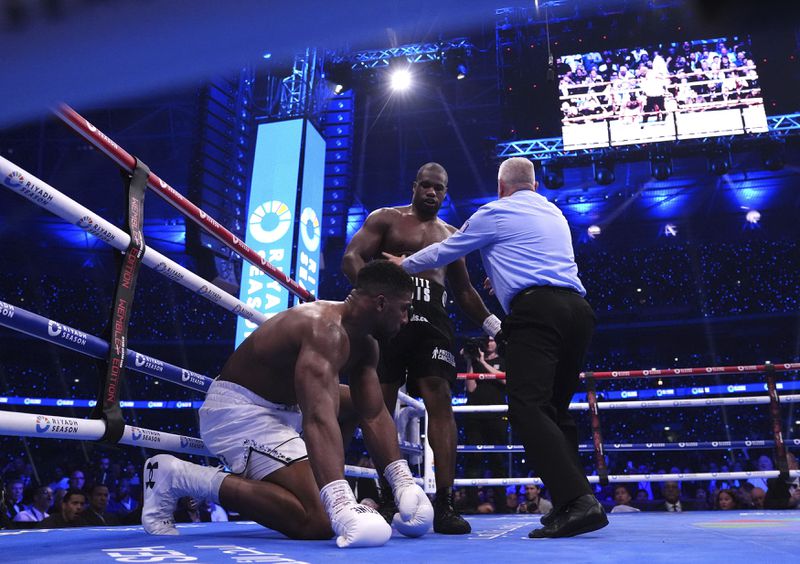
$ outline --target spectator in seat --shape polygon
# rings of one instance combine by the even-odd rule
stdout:
[[[49,511],[53,503],[53,490],[48,486],[41,486],[35,490],[33,498],[33,504],[26,509],[16,514],[12,520],[16,523],[34,523],[42,521],[49,516]]]
[[[621,484],[614,487],[614,506],[611,510],[611,513],[638,512],[641,510],[631,506],[632,498],[628,489],[627,486]]]
[[[539,486],[532,484],[525,485],[525,497],[522,503],[520,503],[517,509],[517,513],[542,514],[546,514],[551,511],[553,507],[551,502],[541,496],[541,490]]]
[[[90,488],[88,497],[89,503],[84,513],[83,517],[89,525],[96,526],[111,526],[120,524],[119,518],[116,514],[108,512],[109,498],[109,490],[107,486],[103,484],[95,484]]]
[[[75,489],[68,489],[65,494],[61,502],[59,510],[54,512],[47,518],[40,522],[39,528],[43,528],[47,529],[56,528],[79,527],[88,525],[83,516],[86,503],[86,496],[83,491]]]
[[[718,491],[716,497],[714,507],[715,510],[734,510],[739,508],[739,503],[733,490],[729,489],[723,489]]]

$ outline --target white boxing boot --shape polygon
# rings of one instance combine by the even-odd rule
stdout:
[[[222,482],[226,476],[220,469],[201,466],[180,460],[170,455],[160,454],[145,461],[142,483],[144,487],[144,497],[142,513],[142,523],[146,532],[155,535],[178,535],[173,515],[180,497],[190,496],[199,500],[206,499],[219,503],[219,490]]]

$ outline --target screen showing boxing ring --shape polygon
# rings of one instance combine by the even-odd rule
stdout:
[[[559,93],[564,149],[570,150],[760,132],[766,132],[768,128],[757,68],[749,39],[745,37],[718,38],[562,56],[558,59]]]
[[[278,122],[259,124],[258,128],[251,184],[248,197],[246,243],[268,262],[294,279],[313,294],[317,292],[321,215],[323,194],[325,147],[324,139],[306,120],[298,119]],[[291,303],[290,292],[258,268],[245,262],[243,266],[239,298],[248,305],[270,317],[288,308]],[[240,317],[237,322],[235,347],[256,329],[257,324]]]

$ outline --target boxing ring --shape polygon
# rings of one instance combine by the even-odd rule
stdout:
[[[192,562],[326,562],[346,559],[351,562],[373,562],[380,557],[406,558],[413,561],[442,562],[458,558],[466,562],[485,561],[484,550],[509,562],[561,559],[566,548],[571,556],[599,562],[639,556],[646,550],[651,561],[671,561],[727,553],[731,540],[737,539],[736,555],[757,561],[767,553],[774,559],[794,552],[791,534],[800,530],[800,512],[695,513],[677,515],[639,514],[635,517],[611,515],[611,527],[576,539],[551,539],[546,542],[527,539],[528,531],[538,525],[537,517],[526,515],[469,516],[474,532],[461,538],[430,534],[415,540],[395,534],[390,542],[380,549],[338,550],[333,541],[293,541],[251,522],[178,525],[180,537],[150,537],[139,527],[0,531],[4,549],[10,560],[27,562],[52,561],[54,554],[90,562]],[[265,315],[144,244],[132,228],[126,232],[8,160],[0,156],[0,176],[3,186],[130,256],[133,248],[143,265],[233,313],[257,324],[266,320]],[[124,368],[205,394],[212,378],[129,349],[125,338],[108,340],[81,331],[60,320],[49,319],[9,302],[0,301],[0,326],[88,356],[103,359],[116,352]],[[605,450],[651,449],[653,445],[603,444],[598,411],[612,409],[768,404],[774,412],[779,402],[799,402],[800,394],[778,396],[774,383],[775,370],[798,370],[800,364],[750,368],[770,373],[773,382],[767,397],[709,400],[668,400],[620,402],[597,402],[594,379],[657,376],[655,371],[584,375],[589,386],[589,402],[573,404],[571,409],[588,409],[592,416],[593,448],[599,473],[589,481],[602,483],[677,480],[769,478],[800,475],[781,467],[773,472],[609,476],[604,463]],[[94,441],[107,440],[112,425],[104,417],[82,418],[0,410],[0,435]],[[314,297],[152,172],[142,171],[148,187],[213,236],[304,301],[313,301]],[[401,431],[401,449],[423,467],[418,479],[428,493],[435,491],[435,467],[427,436],[425,408],[421,401],[403,394],[394,418]],[[199,438],[123,424],[114,444],[199,456],[212,456]],[[129,173],[136,175],[139,162],[72,109],[61,105],[55,114]],[[536,478],[499,477],[481,480],[456,480],[456,486],[495,486],[541,482]],[[517,445],[475,445],[458,447],[461,452],[519,452]],[[377,478],[375,469],[346,466],[346,476]],[[454,407],[454,412],[503,411],[505,406],[476,407]],[[784,448],[778,421],[773,438],[777,450]],[[678,369],[669,376],[688,375],[693,369]],[[713,448],[731,448],[719,441]],[[655,546],[662,554],[648,552]],[[710,446],[697,442],[698,449]]]

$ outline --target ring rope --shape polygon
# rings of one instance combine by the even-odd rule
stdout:
[[[398,391],[398,400],[406,404],[416,411],[423,415],[426,411],[425,406],[423,402],[401,391]]]
[[[268,275],[289,291],[307,302],[315,299],[311,293],[278,269],[204,211],[190,201],[151,171],[148,176],[147,185],[174,207],[222,243]],[[131,172],[135,166],[135,158],[123,149],[68,105],[60,103],[53,112],[71,128],[104,153],[125,170]]]
[[[609,482],[616,483],[655,482],[674,481],[702,481],[725,480],[746,480],[750,478],[761,478],[768,479],[780,477],[780,471],[743,471],[741,472],[717,472],[695,473],[651,474],[634,474],[612,475],[607,476]],[[523,478],[495,478],[473,479],[454,479],[454,487],[477,486],[539,485],[543,485],[543,481],[539,477]],[[601,482],[598,475],[587,476],[588,481],[595,484]],[[791,478],[800,477],[800,470],[793,470],[788,473]]]
[[[360,478],[377,479],[379,478],[377,470],[373,468],[362,467],[351,465],[345,465],[345,476]],[[423,485],[423,479],[419,477],[414,477],[414,481],[419,485]]]
[[[28,311],[20,307],[0,301],[0,325],[36,338],[94,358],[105,358],[109,347],[108,341]],[[206,392],[214,380],[209,377],[139,353],[131,349],[127,349],[125,359],[125,367],[138,372],[201,392]]]
[[[129,235],[97,214],[68,197],[53,187],[4,158],[0,156],[0,177],[4,177],[3,185],[43,208],[48,210],[65,220],[80,227],[92,235],[121,251],[126,249],[130,240]],[[163,255],[151,247],[146,247],[143,259],[143,264],[201,296],[244,318],[259,324],[264,322],[267,318],[263,313],[254,309],[238,299]]]
[[[597,402],[598,408],[606,410],[615,409],[653,409],[695,407],[706,407],[736,405],[754,405],[769,404],[772,399],[768,396],[694,399],[657,400],[641,400],[615,401]],[[462,405],[453,407],[453,413],[505,413],[509,410],[507,405]],[[790,403],[800,402],[800,394],[779,395],[780,401]],[[569,409],[575,411],[589,409],[589,403],[583,402],[570,403]]]
[[[79,418],[4,411],[0,410],[0,428],[4,435],[38,438],[81,440],[95,441],[102,437],[106,429],[106,423],[100,419],[77,419]],[[126,425],[124,432],[118,444],[204,456],[215,457],[207,449],[202,439]]]

